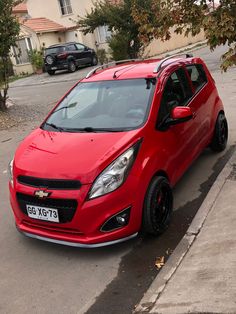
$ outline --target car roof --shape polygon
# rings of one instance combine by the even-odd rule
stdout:
[[[73,44],[79,44],[81,43],[73,42],[66,42],[68,43],[64,43],[52,45],[46,48],[47,49],[59,47],[65,46]]]
[[[86,82],[92,81],[113,80],[122,79],[149,78],[153,78],[157,77],[162,70],[170,65],[175,66],[179,64],[203,63],[200,58],[187,57],[177,57],[170,57],[163,59],[157,59],[137,60],[139,61],[133,60],[127,60],[120,64],[116,65],[116,62],[113,62],[113,65],[109,66],[109,64],[107,65],[100,66],[96,68],[89,72],[87,76],[81,81]]]

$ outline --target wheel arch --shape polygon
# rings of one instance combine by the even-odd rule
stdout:
[[[169,178],[169,177],[166,171],[162,170],[158,170],[153,176],[154,177],[159,176],[163,176],[164,177],[169,181],[170,181]]]
[[[69,62],[71,61],[75,62],[75,58],[73,56],[69,55],[67,58],[68,63]]]

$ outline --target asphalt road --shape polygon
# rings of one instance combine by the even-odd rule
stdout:
[[[235,144],[236,127],[236,93],[235,89],[236,77],[235,69],[230,70],[227,74],[222,74],[219,70],[219,58],[224,48],[217,49],[212,55],[207,48],[203,48],[193,53],[204,58],[209,65],[216,82],[225,105],[226,113],[229,121],[230,135],[228,148],[226,152],[217,155],[206,150],[192,166],[174,189],[175,209],[172,223],[167,232],[158,238],[144,237],[140,236],[134,240],[115,246],[91,250],[85,250],[61,246],[26,238],[21,235],[15,230],[13,218],[8,199],[7,175],[6,171],[8,162],[13,155],[17,145],[32,128],[39,124],[45,114],[74,82],[89,69],[82,69],[73,74],[62,74],[48,80],[46,74],[41,79],[32,77],[11,84],[10,97],[18,104],[10,109],[12,114],[21,117],[23,121],[17,126],[5,131],[0,131],[0,203],[1,207],[0,216],[0,313],[7,314],[35,313],[46,314],[80,314],[84,313],[95,314],[128,314],[138,302],[158,272],[154,265],[156,258],[163,255],[167,258],[183,236],[213,182],[232,152]]]

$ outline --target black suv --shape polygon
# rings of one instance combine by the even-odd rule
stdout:
[[[96,54],[94,50],[79,43],[73,42],[68,43],[60,44],[50,46],[45,49],[45,54],[44,61],[46,70],[50,75],[54,75],[55,71],[59,70],[68,69],[69,72],[74,72],[78,66],[89,64],[90,65],[97,65],[98,62]]]

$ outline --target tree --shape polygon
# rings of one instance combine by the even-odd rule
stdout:
[[[183,33],[187,35],[190,33],[194,36],[200,32],[203,28],[210,49],[213,50],[218,46],[223,45],[228,45],[229,49],[222,57],[222,63],[221,67],[225,72],[229,66],[236,65],[236,0],[220,0],[219,3],[213,0],[170,0],[166,1],[162,0],[152,0],[152,10],[144,10],[139,5],[138,1],[134,0],[132,11],[132,14],[135,22],[139,24],[139,29],[141,41],[145,42],[150,40],[150,37],[157,38],[164,40],[169,40],[171,36],[170,33],[170,28],[174,27],[176,33]]]
[[[132,58],[136,58],[140,54],[146,43],[142,42],[139,37],[139,23],[136,23],[132,15],[132,10],[133,0],[122,0],[117,4],[113,4],[108,0],[100,0],[95,3],[90,13],[87,13],[85,17],[79,18],[78,25],[81,30],[84,34],[91,33],[99,26],[106,25],[111,32],[112,30],[112,36],[109,42],[110,47],[113,52],[114,59]],[[147,10],[150,6],[152,0],[136,0],[140,8]],[[120,54],[116,53],[120,49]]]
[[[16,17],[12,14],[12,10],[14,6],[23,1],[19,0],[20,1],[12,0],[1,0],[0,3],[0,110],[5,110],[6,108],[7,92],[8,94],[9,83],[10,63],[9,58],[10,48],[16,45],[16,41],[18,37],[20,30],[19,22]]]

